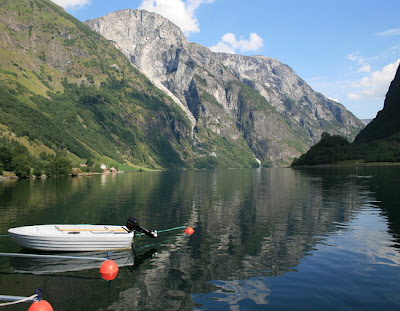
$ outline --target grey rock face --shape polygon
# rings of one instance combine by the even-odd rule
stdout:
[[[122,10],[85,22],[94,30],[115,44],[139,70],[149,77],[153,83],[173,98],[186,114],[192,124],[193,146],[204,146],[194,150],[200,155],[219,157],[221,151],[218,146],[211,147],[217,137],[241,146],[245,152],[249,152],[266,164],[278,165],[287,164],[317,142],[323,132],[342,135],[352,139],[365,125],[341,105],[312,90],[290,67],[274,59],[263,56],[246,56],[218,53],[214,53],[206,47],[187,41],[180,29],[170,21],[157,14],[139,10]]]

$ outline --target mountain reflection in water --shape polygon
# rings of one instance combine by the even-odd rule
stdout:
[[[172,172],[123,174],[115,176],[37,181],[22,181],[9,185],[0,183],[0,211],[4,217],[0,222],[1,233],[16,225],[39,223],[99,223],[122,224],[130,214],[137,217],[143,225],[150,228],[165,229],[186,224],[193,226],[196,232],[189,237],[182,231],[164,232],[157,241],[141,236],[134,241],[135,255],[145,258],[138,266],[121,267],[118,277],[107,287],[101,282],[67,278],[63,275],[52,279],[51,286],[45,286],[53,307],[68,310],[82,309],[89,310],[204,310],[305,309],[309,310],[332,309],[372,310],[378,308],[397,310],[400,306],[398,295],[400,291],[399,210],[400,195],[397,189],[400,177],[400,168],[366,168],[276,169]],[[9,273],[13,267],[6,261],[0,258],[0,272],[4,273],[0,281],[1,290],[13,288],[16,294],[21,295],[19,283],[24,282],[23,288],[43,286],[46,282],[46,276],[33,276]],[[88,289],[88,296],[79,298],[79,290],[64,293],[67,287]],[[8,241],[1,246],[2,252],[19,250],[12,242]],[[70,274],[92,276],[97,271],[70,272]],[[147,257],[145,252],[156,248],[156,252]],[[74,307],[67,305],[65,301],[74,301]]]

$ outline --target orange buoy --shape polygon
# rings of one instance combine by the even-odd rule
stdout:
[[[191,227],[186,227],[185,229],[185,233],[189,235],[192,235],[194,233],[194,229]]]
[[[33,302],[28,310],[29,311],[53,311],[53,309],[51,305],[45,300],[39,300],[41,301],[37,301]]]
[[[100,268],[100,273],[103,279],[107,280],[107,281],[115,279],[118,273],[118,271],[119,269],[117,264],[112,260],[107,260],[103,262]]]

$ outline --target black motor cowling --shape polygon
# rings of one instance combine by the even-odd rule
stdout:
[[[137,230],[137,229],[139,226],[138,221],[137,219],[133,217],[129,217],[127,221],[126,226],[129,231]]]
[[[140,226],[137,219],[133,217],[129,217],[129,218],[127,221],[126,226],[127,228],[130,232],[135,230],[136,231],[143,233],[150,237],[155,238],[157,238],[157,230],[153,230],[151,231],[144,228]]]

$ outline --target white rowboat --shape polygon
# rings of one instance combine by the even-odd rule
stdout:
[[[140,226],[136,218],[130,216],[125,226],[111,225],[93,225],[87,224],[69,225],[65,224],[61,225],[37,225],[12,228],[8,230],[11,237],[17,244],[24,248],[45,251],[98,251],[124,249],[130,248],[136,231],[144,234],[152,238],[157,238],[157,230],[148,230]]]
[[[81,225],[37,225],[12,228],[8,230],[11,237],[17,244],[24,248],[45,251],[98,251],[130,248],[134,235],[134,231],[128,230],[125,226],[107,225],[90,225],[85,224]]]

